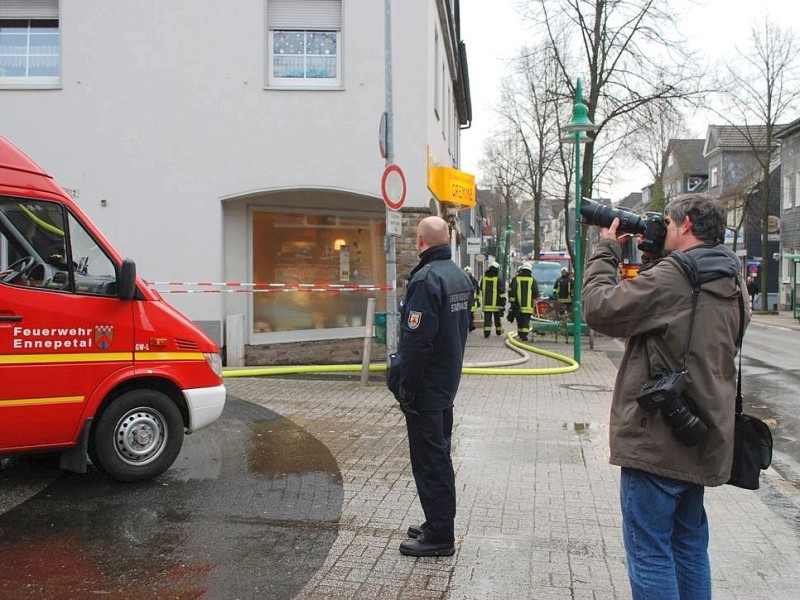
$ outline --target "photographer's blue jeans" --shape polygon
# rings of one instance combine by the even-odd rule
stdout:
[[[627,556],[627,564],[633,600],[707,600],[711,598],[711,584],[708,551],[709,534],[706,513],[704,507],[704,486],[658,476],[630,468],[622,468],[620,494],[623,524],[623,535]]]

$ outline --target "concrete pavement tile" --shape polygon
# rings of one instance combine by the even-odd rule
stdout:
[[[289,379],[234,379],[227,382],[231,394],[265,406],[302,425],[328,448],[340,466],[345,497],[337,538],[324,565],[304,588],[301,598],[535,598],[629,598],[618,503],[619,469],[608,465],[608,413],[615,374],[614,365],[604,352],[584,350],[583,363],[577,372],[554,376],[507,376],[465,375],[456,401],[453,452],[458,498],[456,525],[457,552],[454,557],[431,559],[403,558],[397,549],[408,525],[423,521],[410,471],[403,416],[381,382],[333,381]],[[781,484],[770,471],[761,491],[750,492],[725,486],[706,492],[712,534],[710,547],[715,598],[797,598],[800,584],[795,575],[800,559],[799,534],[790,509],[782,514],[774,506],[789,502],[777,496]],[[513,354],[494,336],[488,339],[469,337],[467,361],[506,360]],[[572,345],[541,343],[545,347],[570,356]],[[553,366],[553,361],[538,356],[530,358],[529,366]]]

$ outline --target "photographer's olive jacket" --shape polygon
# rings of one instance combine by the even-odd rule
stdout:
[[[660,411],[645,412],[636,401],[642,386],[662,373],[681,370],[693,303],[692,286],[675,256],[668,256],[643,267],[635,278],[620,281],[618,277],[621,249],[616,241],[600,240],[587,264],[582,295],[583,317],[592,329],[610,336],[628,338],[616,380],[610,416],[610,462],[618,466],[634,468],[657,475],[709,486],[721,485],[728,481],[732,464],[736,386],[736,355],[742,315],[738,298],[744,293],[744,307],[748,301],[738,273],[739,262],[735,255],[723,245],[694,247],[684,253],[693,259],[701,279],[712,279],[702,284],[693,325],[684,398],[691,409],[709,428],[704,440],[694,447],[683,446]],[[749,320],[749,313],[744,310],[744,326]]]

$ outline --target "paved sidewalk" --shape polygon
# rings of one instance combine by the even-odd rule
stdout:
[[[794,318],[792,311],[783,311],[775,313],[764,313],[754,312],[751,316],[753,322],[763,325],[767,325],[789,329],[800,332],[800,320]]]
[[[591,351],[584,337],[581,369],[565,375],[529,376],[464,375],[456,402],[453,453],[458,495],[457,551],[454,557],[416,559],[398,554],[407,526],[423,521],[410,469],[403,417],[379,376],[373,375],[370,382],[263,378],[227,379],[229,394],[265,406],[296,422],[326,445],[338,462],[343,478],[344,500],[337,538],[322,568],[311,579],[298,598],[596,599],[631,598],[624,563],[618,500],[619,468],[608,465],[608,412],[616,369],[610,357],[622,347],[614,340],[600,339]],[[769,470],[760,491],[752,492],[726,486],[707,490],[707,501],[711,530],[712,573],[715,599],[755,599],[786,600],[800,598],[800,492]],[[477,330],[468,339],[467,362],[504,361],[514,356],[495,335],[485,340]],[[572,344],[555,343],[550,335],[533,342],[544,349],[572,356]],[[552,367],[561,364],[549,358],[531,354],[530,367]]]

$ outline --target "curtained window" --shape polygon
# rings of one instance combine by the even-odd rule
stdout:
[[[269,86],[284,87],[338,87],[342,86],[341,69],[341,0],[267,0],[268,58],[267,81]]]
[[[58,0],[4,0],[0,5],[0,85],[22,86],[39,85],[49,87],[60,84],[60,38]]]

